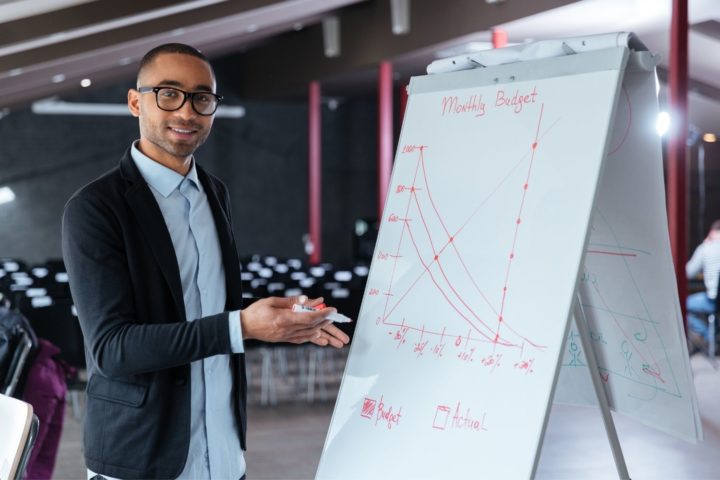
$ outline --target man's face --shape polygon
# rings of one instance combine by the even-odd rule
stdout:
[[[193,153],[207,139],[215,116],[202,116],[193,110],[190,99],[178,110],[169,112],[162,110],[157,106],[155,92],[141,93],[131,89],[128,95],[128,104],[132,114],[138,117],[141,137],[140,150],[151,158],[168,166],[182,164],[188,161]],[[215,92],[215,79],[210,66],[201,59],[185,54],[166,53],[160,55],[139,74],[138,87],[155,87],[159,86],[172,87],[188,92],[205,91]]]

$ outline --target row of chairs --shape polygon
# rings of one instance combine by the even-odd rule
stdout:
[[[85,356],[82,334],[70,293],[67,274],[61,260],[51,260],[39,265],[30,266],[21,260],[0,258],[0,289],[27,318],[38,336],[49,340],[61,349],[61,358],[82,373],[85,366]],[[253,255],[242,259],[242,277],[243,295],[249,299],[270,296],[295,296],[303,294],[313,297],[324,297],[326,303],[337,308],[340,313],[352,318],[357,318],[368,273],[368,265],[361,263],[343,269],[328,263],[310,266],[296,258],[283,259],[267,255]],[[289,362],[297,392],[310,401],[316,399],[316,389],[321,399],[326,399],[330,380],[338,379],[337,372],[344,364],[344,358],[336,359],[336,355],[308,346],[301,348],[285,344],[266,344],[262,342],[246,342],[249,363],[259,363],[258,368],[250,368],[249,373],[259,380],[260,404],[277,404],[277,391],[286,387]],[[84,383],[79,379],[69,383],[71,393],[83,389]],[[338,326],[352,337],[355,322]],[[77,398],[70,403],[78,417],[81,398]]]

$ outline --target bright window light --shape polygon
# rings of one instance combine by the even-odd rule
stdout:
[[[660,112],[657,119],[656,126],[657,131],[660,136],[664,136],[668,132],[670,125],[670,115],[666,112]]]
[[[11,188],[9,187],[0,187],[0,204],[8,203],[13,201],[15,199],[15,195]]]

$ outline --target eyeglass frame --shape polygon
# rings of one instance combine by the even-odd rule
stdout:
[[[137,87],[138,93],[155,93],[157,107],[162,110],[170,112],[179,110],[184,106],[188,99],[190,99],[191,108],[199,115],[204,116],[211,116],[215,114],[220,104],[224,97],[213,92],[207,91],[200,91],[188,92],[176,87],[168,86],[157,86],[153,87],[147,86]],[[158,92],[164,89],[168,89],[180,92],[183,96],[183,100],[177,108],[169,110],[160,106]],[[197,94],[208,94],[214,96],[216,99],[215,109],[210,113],[202,113],[198,111],[194,104],[194,96]]]

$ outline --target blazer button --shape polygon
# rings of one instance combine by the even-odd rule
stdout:
[[[178,386],[182,386],[186,384],[187,380],[185,376],[180,376],[176,378],[175,383]]]

